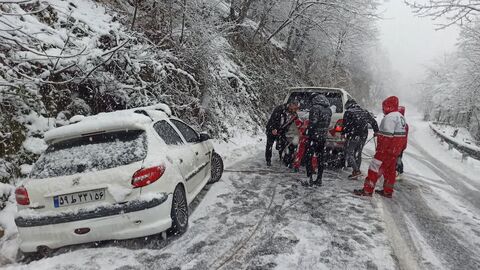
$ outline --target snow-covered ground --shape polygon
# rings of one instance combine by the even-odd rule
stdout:
[[[462,161],[461,154],[454,150],[449,150],[447,145],[443,145],[430,129],[429,124],[421,120],[420,116],[415,116],[408,118],[410,127],[409,145],[404,156],[405,173],[402,180],[398,181],[396,185],[396,193],[393,201],[382,201],[382,208],[391,218],[386,227],[392,227],[394,232],[401,235],[399,241],[393,241],[392,246],[400,259],[398,264],[405,269],[480,269],[480,261],[480,198],[479,194],[480,186],[480,162],[472,159]],[[400,253],[406,258],[400,258]]]
[[[56,251],[51,257],[27,263],[19,261],[2,265],[7,269],[192,269],[480,269],[480,179],[476,176],[480,171],[480,162],[472,160],[462,161],[460,154],[444,145],[434,136],[426,122],[413,116],[409,118],[410,129],[409,146],[404,156],[405,172],[403,180],[398,181],[393,199],[354,197],[350,191],[362,185],[362,181],[347,180],[348,170],[326,170],[324,180],[324,186],[320,188],[304,188],[297,181],[305,177],[304,172],[294,174],[276,162],[272,168],[265,167],[263,154],[264,142],[262,137],[239,136],[228,143],[216,142],[217,151],[225,157],[226,170],[221,181],[206,188],[193,203],[189,229],[183,236],[173,236],[165,240],[155,236],[146,238],[102,243],[65,248]],[[12,256],[18,241],[11,228],[8,243],[0,242],[2,257]],[[365,149],[362,167],[365,173],[374,146],[371,140]]]

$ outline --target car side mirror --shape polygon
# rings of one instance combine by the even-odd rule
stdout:
[[[199,141],[202,142],[206,141],[211,139],[210,135],[206,133],[200,133],[200,136]]]

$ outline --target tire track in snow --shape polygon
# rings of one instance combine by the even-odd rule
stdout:
[[[407,155],[412,157],[423,164],[429,168],[439,176],[447,183],[464,195],[462,196],[466,199],[478,210],[480,210],[480,196],[478,196],[478,190],[480,190],[480,183],[478,183],[467,176],[448,167],[448,165],[436,159],[431,155],[419,144],[414,140],[410,140],[409,144],[413,146],[423,157],[413,154],[405,152]],[[477,189],[476,191],[468,187],[471,186]],[[467,182],[466,185],[463,181]]]
[[[408,231],[407,226],[401,226],[402,224],[407,225],[402,215],[393,216],[391,207],[380,199],[377,203],[380,207],[382,216],[384,221],[386,225],[386,232],[388,236],[395,255],[398,261],[398,265],[400,269],[406,269],[410,270],[423,269],[420,266],[421,262],[421,258],[416,251],[412,237]]]
[[[400,243],[400,247],[396,245],[396,253],[401,261],[400,265],[409,265],[411,262],[411,256],[404,257],[398,256],[398,253],[404,250],[414,255],[415,259],[422,268],[427,267],[433,269],[438,268],[423,257],[415,254],[422,254],[421,245],[412,233],[413,229],[417,229],[425,241],[431,248],[437,259],[441,260],[444,264],[445,268],[458,269],[480,269],[480,261],[477,257],[477,253],[473,251],[463,243],[462,238],[455,230],[444,222],[444,218],[431,208],[425,200],[421,189],[428,187],[407,181],[403,181],[398,184],[401,188],[401,192],[397,192],[394,200],[389,203],[381,202],[384,208],[388,214],[386,218],[387,225],[395,231],[401,234],[405,243]],[[415,142],[410,141],[410,144],[424,157],[406,152],[407,156],[412,158],[421,163],[440,177],[443,181],[457,190],[468,203],[473,205],[477,211],[480,210],[480,200],[478,193],[469,188],[466,184],[458,180],[458,173],[448,167],[444,164],[436,160]],[[398,243],[394,238],[393,247]],[[411,223],[416,227],[411,229]],[[474,182],[468,178],[469,182]]]
[[[476,185],[473,180],[469,181],[468,185],[463,183],[460,179],[467,180],[469,179],[464,177],[460,178],[458,173],[451,169],[446,165],[436,160],[431,156],[422,148],[414,142],[410,142],[414,147],[424,155],[424,158],[412,154],[406,153],[408,157],[409,156],[420,162],[430,169],[448,184],[458,191],[459,194],[473,206],[474,206],[477,211],[480,212],[480,196],[478,196],[478,190],[476,191],[468,187],[469,184],[480,190],[480,186]]]
[[[412,234],[405,235],[409,230],[407,222],[403,219],[406,217],[410,218],[423,237],[430,246],[440,260],[445,263],[446,268],[453,269],[480,269],[480,263],[477,254],[463,244],[454,230],[445,223],[443,217],[439,216],[434,210],[430,208],[423,196],[419,186],[406,182],[402,182],[402,186],[403,192],[397,192],[394,201],[388,201],[392,203],[383,203],[387,211],[390,211],[396,224],[400,226],[400,230],[404,232],[404,236],[415,244],[415,240],[412,241]],[[413,245],[409,245],[414,252],[418,252],[417,248]],[[422,264],[428,267],[428,265]]]
[[[244,238],[236,245],[226,252],[224,253],[212,263],[209,267],[210,268],[218,270],[219,269],[223,268],[226,264],[230,262],[239,251],[244,248],[247,243],[251,240],[256,233],[258,229],[262,224],[271,208],[276,194],[276,189],[277,185],[273,186],[273,190],[268,207],[265,210],[262,216],[255,226],[251,233]],[[213,267],[219,260],[220,259],[221,259],[221,263],[217,266]],[[232,253],[229,255],[227,254]]]

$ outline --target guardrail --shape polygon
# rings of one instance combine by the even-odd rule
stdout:
[[[458,150],[462,155],[471,157],[475,159],[480,160],[480,151],[477,150],[461,144],[450,138],[433,127],[432,124],[429,124],[430,128],[434,131],[434,133],[451,146]]]

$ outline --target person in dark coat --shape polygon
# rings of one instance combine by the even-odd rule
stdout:
[[[276,107],[271,115],[266,127],[266,131],[267,139],[266,146],[265,155],[267,166],[271,166],[271,161],[273,145],[276,140],[280,152],[280,156],[283,150],[282,139],[281,139],[284,135],[297,116],[297,112],[299,108],[299,101],[293,100],[287,104],[283,104]]]
[[[309,182],[304,184],[309,186],[316,185],[322,185],[322,179],[325,162],[325,145],[332,114],[329,101],[323,94],[316,94],[312,100],[312,107],[309,112],[309,122],[306,134],[308,138],[307,145],[308,148],[305,155],[306,161],[307,177],[309,178]],[[312,159],[315,154],[317,157],[318,168],[316,180],[313,179],[313,175],[314,171]]]
[[[405,141],[405,145],[398,158],[397,159],[397,164],[396,169],[397,173],[396,180],[398,180],[402,179],[402,176],[404,171],[404,167],[402,159],[403,155],[403,153],[405,150],[407,146],[408,138],[409,127],[407,123],[405,124],[406,128],[406,135],[407,139]],[[405,118],[405,107],[403,106],[399,106],[399,111]]]
[[[348,163],[353,169],[352,174],[348,177],[351,179],[356,179],[361,173],[360,169],[362,158],[362,151],[368,136],[368,124],[372,125],[375,135],[379,130],[378,125],[376,121],[370,113],[362,108],[353,100],[350,100],[345,103],[346,110],[344,114],[344,127],[342,134],[346,137],[345,150],[346,159]]]

